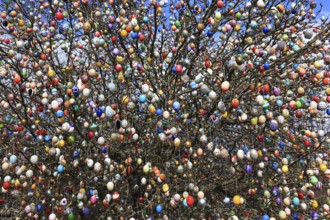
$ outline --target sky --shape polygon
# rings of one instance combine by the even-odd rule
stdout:
[[[330,18],[330,0],[318,0],[315,2],[319,3],[322,3],[323,4],[323,8],[321,14],[321,16],[325,16]]]

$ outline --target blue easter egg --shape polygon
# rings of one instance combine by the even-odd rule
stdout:
[[[64,112],[62,110],[58,110],[56,113],[56,115],[58,118],[62,118],[64,116]]]
[[[263,29],[263,33],[267,34],[269,31],[268,27],[264,27]]]
[[[103,112],[101,109],[97,109],[96,112],[97,116],[100,117],[101,117],[101,116]]]
[[[268,215],[263,215],[262,218],[262,220],[269,220],[270,219]]]
[[[43,208],[44,207],[40,204],[38,204],[37,207],[37,212],[41,212]]]
[[[44,141],[47,142],[49,142],[51,139],[49,135],[45,135],[44,137]]]
[[[162,109],[157,109],[156,112],[157,115],[161,115],[163,113]]]
[[[176,111],[180,109],[180,103],[176,101],[175,101],[172,106],[175,111],[176,109]]]
[[[159,203],[156,207],[156,211],[157,213],[161,213],[163,209],[163,206],[160,204]]]
[[[330,109],[328,109],[326,111],[328,116],[329,114],[330,116]]]
[[[264,65],[264,69],[267,70],[270,68],[270,64],[267,62],[265,62]]]
[[[208,31],[207,34],[208,37],[212,37],[213,35],[212,31]]]
[[[147,95],[141,94],[139,97],[139,102],[142,103],[146,102],[147,97],[145,96]]]
[[[197,85],[196,82],[195,83],[194,81],[190,83],[190,88],[192,89],[196,88]]]
[[[133,32],[131,34],[131,38],[133,39],[137,39],[138,35],[137,33]]]
[[[293,201],[294,205],[300,205],[300,202],[299,198],[295,197],[294,197],[292,201]]]
[[[73,154],[73,157],[79,157],[79,154],[78,150],[75,150]]]
[[[61,165],[60,164],[57,168],[57,171],[60,173],[64,171],[64,167]]]

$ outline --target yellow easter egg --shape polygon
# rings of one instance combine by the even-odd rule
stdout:
[[[120,32],[120,36],[125,37],[129,36],[128,35],[128,32],[125,30],[121,30]]]
[[[319,170],[321,170],[323,172],[327,171],[327,167],[325,163],[324,165],[323,163],[319,165]]]
[[[239,195],[235,195],[233,198],[233,202],[235,205],[239,205],[241,201],[241,197]]]
[[[162,188],[164,193],[168,192],[169,190],[169,185],[168,184],[164,184]]]
[[[287,165],[283,165],[282,167],[282,171],[283,173],[287,173],[288,171],[289,170]]]

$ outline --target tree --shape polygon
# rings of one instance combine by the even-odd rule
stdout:
[[[330,189],[328,117],[330,113],[329,61],[329,21],[324,17],[317,17],[321,10],[313,0],[253,0],[249,1],[235,0],[148,1],[106,0],[2,0],[1,5],[1,108],[1,148],[2,168],[0,172],[2,188],[0,196],[1,218],[22,217],[56,219],[100,219],[108,217],[115,219],[180,219],[191,218],[228,219],[249,218],[277,219],[309,217],[315,219],[329,217]]]

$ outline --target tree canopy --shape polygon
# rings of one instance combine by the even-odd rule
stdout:
[[[65,219],[233,219],[330,219],[329,117],[330,113],[329,31],[330,26],[327,18],[319,15],[323,7],[313,0],[151,0],[1,0],[0,5],[0,132],[1,184],[0,201],[0,218]]]

